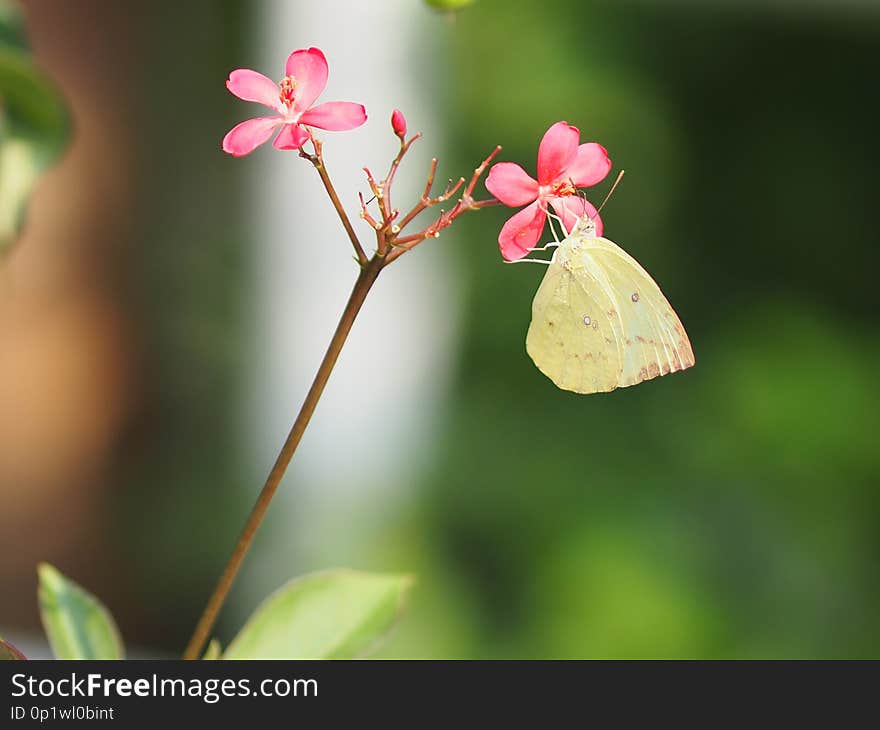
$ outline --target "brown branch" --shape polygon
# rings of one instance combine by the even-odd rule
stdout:
[[[310,134],[310,138],[314,148],[314,154],[309,154],[301,149],[300,156],[310,161],[317,171],[333,206],[336,210],[355,252],[359,264],[362,268],[368,263],[368,258],[362,246],[332,183],[323,158],[322,149],[322,142],[316,137]]]
[[[361,207],[360,217],[373,227],[377,231],[381,228],[381,224],[376,221],[369,212],[362,193],[359,192],[358,195]]]
[[[390,223],[392,212],[390,206],[391,190],[395,175],[399,167],[402,160],[413,144],[415,142],[422,137],[422,133],[418,133],[404,143],[401,139],[400,149],[397,155],[392,162],[384,182],[385,198],[385,206],[382,208],[386,226]]]
[[[183,656],[187,660],[198,659],[215,623],[220,610],[278,487],[308,425],[358,313],[385,263],[381,258],[375,257],[362,268],[330,343],[311,386],[285,442],[250,513],[230,558],[201,616]]]
[[[441,230],[451,224],[462,212],[496,204],[497,200],[474,201],[472,195],[474,188],[488,165],[501,149],[497,147],[475,171],[462,196],[448,213],[442,210],[435,223],[418,233],[396,239],[397,234],[423,210],[451,198],[466,181],[461,177],[455,184],[450,180],[443,193],[433,199],[430,195],[437,168],[437,158],[432,160],[424,192],[418,204],[398,223],[394,223],[400,212],[391,208],[390,187],[402,158],[419,135],[402,144],[385,180],[377,184],[369,169],[365,168],[369,184],[378,201],[383,220],[378,222],[369,214],[363,195],[359,195],[362,216],[376,231],[378,246],[376,255],[368,259],[333,186],[323,160],[321,140],[309,134],[315,153],[310,154],[301,148],[299,155],[310,161],[318,172],[354,248],[361,270],[320,366],[286,440],[246,521],[235,547],[201,616],[184,653],[184,659],[198,659],[255,536],[316,408],[341,351],[367,295],[384,267],[429,236],[438,237]]]
[[[493,198],[475,202],[471,194],[488,166],[501,150],[501,146],[497,146],[475,170],[462,196],[448,213],[442,210],[436,221],[418,233],[394,239],[390,242],[391,248],[386,258],[388,264],[429,237],[438,237],[441,230],[447,227],[460,215],[464,212],[498,204],[497,200]],[[436,168],[436,158],[432,164],[426,191],[419,203],[404,218],[399,225],[401,229],[426,208],[448,199],[458,191],[465,181],[462,177],[452,188],[448,185],[443,194],[434,198],[429,197]]]

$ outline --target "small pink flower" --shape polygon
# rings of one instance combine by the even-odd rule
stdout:
[[[277,84],[262,74],[248,69],[238,69],[231,72],[226,85],[230,92],[241,99],[261,103],[275,111],[277,115],[250,119],[237,125],[224,136],[222,146],[224,151],[235,156],[247,155],[270,138],[278,128],[282,129],[274,141],[274,147],[283,150],[298,150],[309,137],[305,125],[332,131],[343,131],[353,129],[363,124],[367,117],[364,106],[353,102],[326,102],[316,106],[312,105],[325,88],[328,75],[327,61],[321,49],[313,47],[292,52],[286,62],[285,77]]]
[[[579,145],[580,135],[578,128],[561,121],[551,126],[544,135],[539,146],[537,164],[539,180],[535,180],[518,165],[510,162],[497,163],[491,169],[486,181],[486,187],[503,204],[512,207],[527,206],[507,220],[501,230],[498,240],[502,255],[508,262],[522,258],[539,242],[546,220],[548,202],[562,219],[566,231],[570,231],[576,220],[586,214],[595,220],[597,235],[601,235],[603,226],[595,207],[577,194],[577,188],[593,186],[603,180],[611,169],[611,162],[604,147],[594,142]]]
[[[394,134],[404,141],[407,131],[407,124],[405,116],[403,114],[399,109],[395,109],[392,114],[391,121],[392,127]]]

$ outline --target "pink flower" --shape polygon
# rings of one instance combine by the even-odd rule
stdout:
[[[539,180],[535,180],[518,165],[510,162],[497,163],[491,169],[486,181],[486,187],[503,204],[512,207],[527,206],[507,220],[501,230],[498,240],[502,255],[508,262],[522,258],[538,243],[544,229],[548,202],[562,220],[566,231],[570,231],[576,220],[586,214],[595,220],[597,236],[602,234],[602,223],[594,206],[577,194],[577,188],[593,186],[603,180],[611,169],[611,162],[604,147],[594,142],[579,145],[580,135],[578,128],[561,121],[551,126],[544,135],[539,146],[537,164]]]
[[[283,150],[299,149],[309,137],[305,125],[332,131],[341,131],[353,129],[363,124],[367,117],[364,106],[353,102],[328,102],[312,106],[326,86],[328,71],[326,58],[320,49],[312,47],[293,51],[286,61],[285,77],[277,84],[262,74],[248,69],[238,69],[231,72],[226,85],[230,92],[243,100],[261,103],[273,110],[275,115],[250,119],[238,124],[224,136],[222,146],[224,151],[235,156],[247,155],[270,138],[278,128],[282,129],[274,141],[274,147]]]

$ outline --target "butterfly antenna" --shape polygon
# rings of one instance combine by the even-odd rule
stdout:
[[[611,188],[603,201],[597,210],[597,213],[601,211],[612,196],[616,189],[618,185],[621,181],[625,173],[625,170],[621,170]]]
[[[589,202],[587,198],[586,193],[582,190],[578,190],[578,194],[581,198],[584,205],[584,214],[592,221],[594,221],[594,217],[588,213],[588,204]]]

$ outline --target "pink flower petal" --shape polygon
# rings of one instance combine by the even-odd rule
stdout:
[[[240,99],[260,103],[274,109],[279,108],[279,88],[277,84],[265,76],[255,71],[248,69],[238,69],[231,72],[226,83],[228,90]]]
[[[294,92],[296,98],[292,109],[296,113],[300,113],[308,109],[323,91],[326,85],[328,76],[328,64],[322,51],[314,46],[307,49],[300,49],[291,53],[286,62],[286,75],[294,77],[296,84]]]
[[[505,222],[499,234],[498,242],[503,257],[510,262],[524,257],[529,253],[529,249],[534,248],[540,237],[543,230],[546,218],[546,214],[537,201],[515,214]]]
[[[277,117],[262,117],[247,120],[237,125],[227,133],[222,142],[222,147],[225,152],[237,157],[247,155],[270,138],[276,128],[284,121]]]
[[[597,143],[592,142],[580,145],[574,160],[565,171],[565,175],[572,180],[577,187],[587,187],[597,184],[605,178],[613,165],[605,148]]]
[[[509,162],[502,162],[494,165],[490,170],[485,183],[488,190],[500,201],[505,205],[512,207],[520,207],[534,201],[538,196],[538,183],[517,164]]]
[[[353,129],[363,124],[367,118],[365,107],[357,103],[341,101],[327,102],[308,109],[300,118],[300,123],[331,131],[343,131]]]
[[[549,128],[543,137],[539,146],[537,163],[538,173],[538,180],[541,185],[547,185],[557,180],[574,160],[577,153],[580,134],[578,128],[563,121],[556,123]]]
[[[308,132],[301,126],[294,124],[286,124],[276,138],[273,144],[278,150],[293,150],[301,148],[308,138]]]
[[[550,202],[557,215],[562,218],[566,233],[571,231],[577,219],[587,215],[595,222],[597,236],[603,236],[603,223],[595,207],[588,201],[577,195],[551,198]]]

